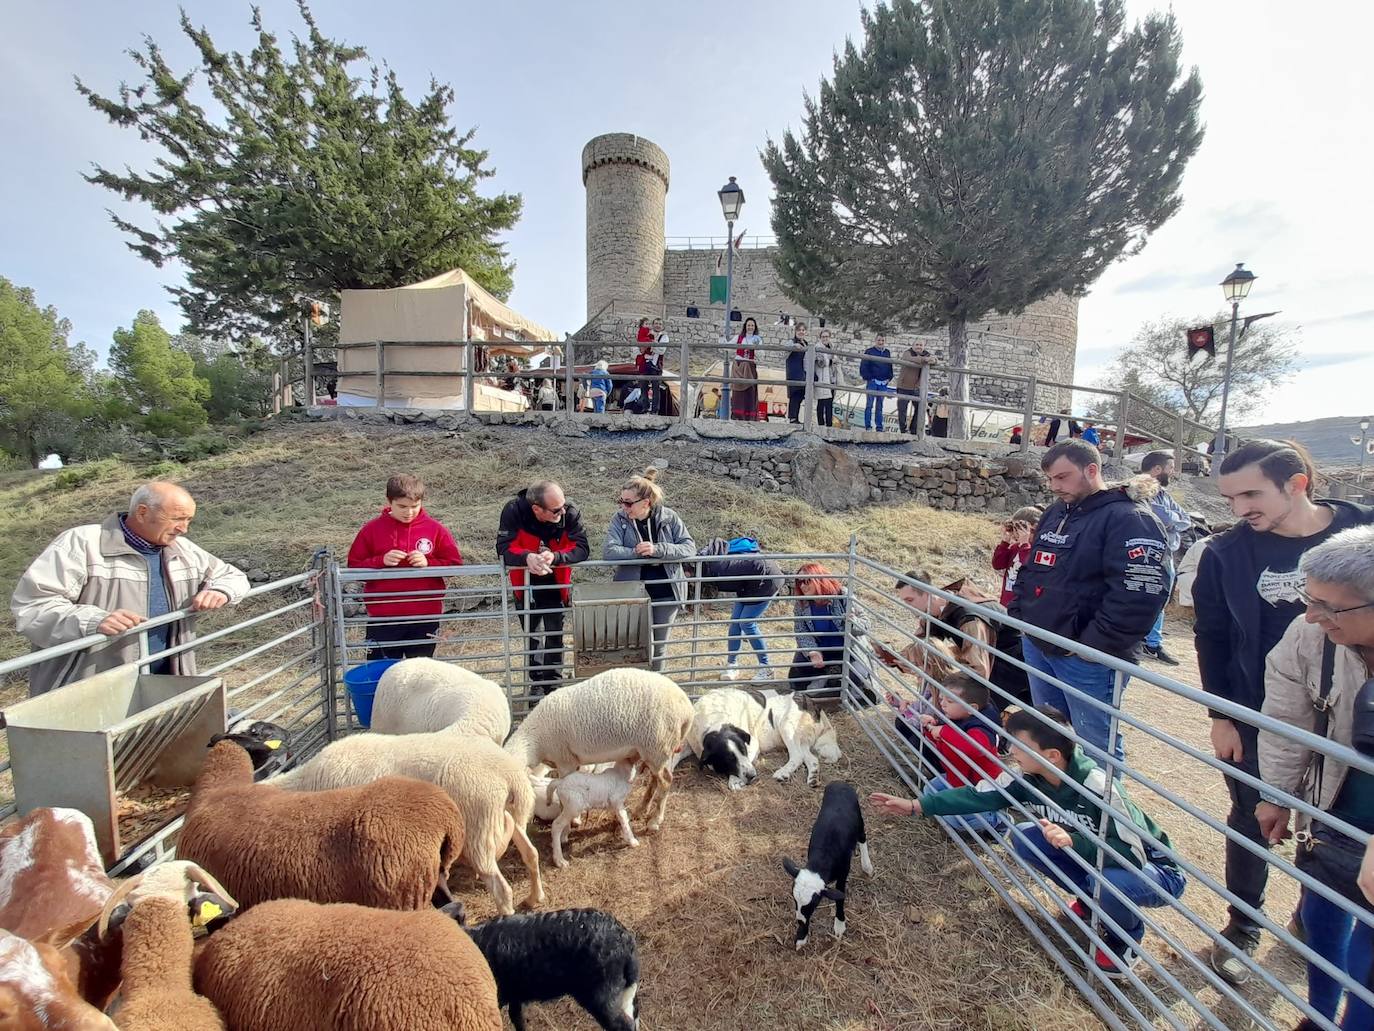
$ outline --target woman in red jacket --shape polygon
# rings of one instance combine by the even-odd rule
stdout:
[[[1004,607],[1010,604],[1014,593],[1015,584],[1021,567],[1029,560],[1031,535],[1043,513],[1037,506],[1028,506],[1017,510],[1004,526],[1002,537],[993,554],[992,568],[1003,573],[1000,602]]]
[[[388,506],[360,529],[348,552],[348,568],[440,567],[462,565],[462,557],[448,530],[423,510],[425,486],[417,476],[402,474],[389,478],[386,489]],[[364,598],[369,616],[367,631],[368,660],[434,656],[443,604],[444,578],[436,576],[376,579],[366,582]],[[419,619],[402,617],[432,617]]]

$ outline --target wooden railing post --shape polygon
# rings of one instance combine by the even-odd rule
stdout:
[[[1037,389],[1037,382],[1036,377],[1033,373],[1026,378],[1026,395],[1023,414],[1023,423],[1019,453],[1023,455],[1027,454],[1029,449],[1035,416],[1035,404]]]
[[[574,417],[577,403],[575,396],[576,385],[575,376],[575,349],[576,343],[574,338],[570,336],[565,340],[565,367],[564,372],[565,394],[565,417],[570,420]]]
[[[375,384],[375,399],[376,407],[380,408],[385,407],[384,382],[384,342],[379,340],[375,342],[375,368],[374,372]]]
[[[679,343],[680,356],[679,389],[679,422],[685,425],[689,423],[692,417],[695,405],[689,394],[690,384],[689,366],[690,352],[690,346],[687,338],[684,334]]]
[[[313,346],[310,317],[307,315],[304,319],[303,368],[305,398],[304,403],[307,407],[314,407],[316,398],[313,353]]]
[[[812,434],[815,430],[816,417],[815,390],[815,369],[816,345],[814,341],[808,341],[804,361],[804,409],[803,423],[805,432]]]
[[[1186,419],[1182,412],[1178,412],[1175,419],[1174,444],[1174,454],[1176,467],[1181,474],[1186,457]]]
[[[476,346],[470,338],[464,342],[465,354],[464,401],[465,411],[470,414],[473,412],[475,401],[475,374]]]
[[[923,441],[926,435],[930,373],[930,366],[927,362],[920,367],[918,385],[919,396],[917,402],[917,424],[916,437],[918,441]]]
[[[1118,407],[1118,422],[1117,437],[1114,457],[1119,464],[1125,453],[1126,439],[1128,433],[1129,419],[1130,394],[1128,390],[1124,390],[1119,394]]]

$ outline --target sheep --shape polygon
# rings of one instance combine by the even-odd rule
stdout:
[[[0,926],[26,939],[62,947],[95,923],[106,900],[115,889],[114,882],[107,876],[97,848],[93,823],[83,812],[67,808],[38,808],[0,830]]]
[[[13,1031],[36,1031],[47,1028],[69,1031],[117,1031],[115,1024],[97,1008],[82,998],[68,975],[62,956],[56,948],[45,943],[35,943],[7,930],[0,930],[0,1026]]]
[[[796,911],[795,948],[799,951],[807,943],[811,918],[822,898],[832,899],[836,905],[834,933],[837,939],[844,935],[846,888],[853,854],[857,845],[865,874],[871,877],[873,873],[859,801],[855,789],[845,781],[835,781],[826,786],[820,810],[811,830],[806,868],[800,868],[789,858],[783,858],[783,867],[793,880],[793,895]],[[834,890],[826,886],[835,883]]]
[[[120,1031],[224,1031],[224,1022],[210,1001],[195,993],[192,986],[193,933],[184,906],[174,898],[154,896],[135,902],[123,923],[122,1001],[115,1015]]]
[[[654,831],[661,827],[671,786],[670,760],[681,747],[692,722],[692,703],[681,687],[662,674],[639,669],[619,668],[602,672],[581,683],[565,686],[541,699],[506,742],[505,748],[527,768],[543,762],[559,773],[571,773],[584,764],[636,758],[653,774],[640,815],[655,811],[647,826]]]
[[[275,898],[298,898],[321,902],[350,902],[390,909],[418,909],[430,904],[458,856],[465,836],[462,815],[453,801],[437,786],[401,777],[387,777],[369,785],[302,796],[266,782],[254,785],[250,756],[233,741],[222,741],[211,747],[191,793],[177,847],[179,856],[197,862],[218,877],[245,908]]]
[[[773,774],[779,783],[788,780],[798,767],[805,764],[809,785],[816,786],[819,780],[819,759],[835,763],[841,756],[833,726],[826,714],[814,715],[803,696],[762,693],[731,688],[708,691],[695,701],[693,721],[684,750],[674,759],[673,768],[689,750],[698,757],[698,764],[728,778],[729,788],[738,791],[757,777],[755,763],[759,754],[786,749],[789,760]]]
[[[288,768],[292,762],[293,754],[289,744],[289,732],[280,725],[262,721],[255,721],[238,730],[213,736],[208,743],[212,746],[222,740],[231,740],[236,742],[248,752],[253,764],[255,781],[262,781]]]
[[[195,959],[193,987],[217,1008],[229,1028],[259,1031],[501,1031],[502,1023],[493,974],[476,945],[450,917],[436,910],[417,912],[383,911],[350,904],[321,905],[299,900],[277,900],[252,907],[209,938]]]
[[[513,840],[530,876],[530,892],[523,905],[534,908],[544,901],[538,853],[526,833],[536,800],[526,770],[498,746],[484,737],[441,731],[436,733],[395,735],[363,734],[350,736],[329,745],[304,765],[266,783],[293,792],[359,787],[385,776],[398,775],[424,781],[444,791],[463,815],[462,859],[482,880],[502,913],[514,913],[512,888],[499,869],[499,861]]]
[[[371,730],[385,734],[425,733],[447,729],[487,737],[498,745],[505,741],[511,730],[511,712],[508,697],[499,685],[459,666],[428,658],[411,658],[401,660],[386,670],[378,684],[374,701]]]
[[[613,810],[618,818],[627,847],[634,848],[640,845],[632,830],[625,805],[636,771],[637,761],[632,759],[620,759],[607,771],[599,773],[578,771],[550,783],[546,789],[546,802],[551,803],[555,796],[560,804],[560,811],[551,828],[553,861],[557,867],[564,868],[569,865],[562,852],[562,842],[566,840],[569,827],[587,810],[597,808]]]
[[[499,1005],[507,1007],[515,1031],[526,1031],[522,1007],[531,1002],[548,1002],[570,995],[606,1031],[635,1031],[638,1027],[638,993],[639,969],[634,935],[609,913],[593,909],[572,909],[494,918],[467,930],[471,937],[486,958],[496,982]],[[464,922],[461,904],[446,908],[460,924]]]

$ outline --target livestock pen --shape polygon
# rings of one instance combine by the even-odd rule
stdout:
[[[1289,910],[1272,907],[1266,920],[1275,942],[1249,961],[1255,977],[1242,989],[1221,982],[1204,959],[1229,902],[1219,876],[1225,828],[1216,805],[1191,790],[1208,777],[1220,784],[1219,764],[1197,741],[1207,715],[1197,690],[1042,633],[1038,636],[1117,668],[1119,693],[1111,714],[1124,730],[1128,760],[1116,769],[1134,797],[1172,836],[1170,851],[1191,882],[1181,899],[1140,913],[1147,925],[1140,967],[1120,981],[1097,972],[1090,956],[1104,926],[1095,906],[1084,920],[1063,913],[1066,896],[1015,854],[1009,839],[972,836],[931,821],[885,818],[865,809],[876,876],[851,878],[847,934],[836,942],[823,918],[804,951],[792,950],[792,900],[782,857],[802,858],[820,796],[800,771],[786,784],[767,776],[737,792],[687,762],[678,769],[663,829],[626,850],[612,815],[594,812],[569,843],[570,868],[553,870],[545,828],[532,834],[546,864],[548,907],[593,906],[615,913],[638,937],[642,969],[641,1018],[645,1029],[701,1026],[851,1029],[1160,1027],[1287,1028],[1304,1012],[1303,948],[1282,926]],[[436,657],[460,664],[504,685],[517,720],[538,698],[529,685],[530,658],[518,596],[499,565],[417,570],[347,570],[322,553],[308,572],[259,588],[244,606],[203,621],[196,647],[202,671],[224,676],[235,720],[272,719],[291,728],[299,760],[359,727],[343,677],[365,659],[367,580],[442,575],[445,582]],[[895,597],[900,572],[866,559],[854,544],[846,553],[774,556],[790,574],[801,562],[824,562],[834,573],[849,600],[835,721],[843,758],[821,767],[821,780],[846,779],[860,790],[913,794],[934,772],[894,726],[894,711],[874,697],[942,690],[921,668],[900,661],[895,669],[874,661],[872,640],[926,654],[939,618],[911,610]],[[711,590],[728,586],[698,567],[688,577],[689,597],[668,641],[664,671],[694,696],[721,685],[730,612]],[[795,653],[790,598],[783,596],[759,619],[775,669],[785,672]],[[173,852],[178,823],[173,818],[121,855],[116,872]],[[1271,898],[1288,907],[1300,880],[1290,849],[1272,854]],[[590,1027],[587,1016],[568,1003],[529,1012],[532,1027]],[[594,671],[599,656],[575,639],[566,656],[565,683]],[[478,919],[492,910],[471,873],[460,871],[452,883]],[[501,865],[519,897],[526,874],[513,852]],[[1305,742],[1365,769],[1374,765],[1352,753],[1314,740]],[[579,565],[577,580],[605,577],[604,563]],[[39,655],[0,664],[0,674],[18,674]],[[633,640],[591,641],[609,652]],[[917,585],[932,597],[955,599],[932,585]],[[865,671],[871,693],[856,690],[858,670]],[[760,768],[770,774],[783,760],[778,755]]]

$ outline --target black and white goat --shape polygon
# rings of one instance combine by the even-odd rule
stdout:
[[[515,1031],[525,1031],[522,1007],[529,1002],[549,1002],[569,995],[607,1031],[637,1031],[639,966],[635,939],[629,930],[607,912],[594,909],[573,909],[497,917],[467,928],[461,901],[442,908],[466,930],[487,960],[497,985],[499,1006],[507,1007]]]
[[[836,903],[834,933],[836,938],[842,937],[845,930],[845,907],[847,883],[854,851],[859,851],[862,868],[869,877],[873,875],[859,799],[854,788],[846,782],[835,781],[826,786],[820,810],[811,830],[806,867],[801,869],[789,857],[783,860],[784,869],[793,879],[793,894],[796,910],[795,946],[799,951],[808,941],[810,921],[823,897]]]

